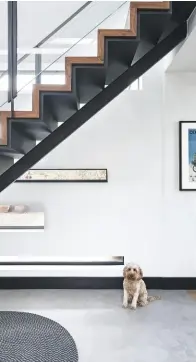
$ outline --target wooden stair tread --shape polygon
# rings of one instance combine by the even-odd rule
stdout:
[[[133,9],[133,7],[139,9],[163,9],[168,10],[170,7],[170,1],[154,2],[155,1],[150,2],[140,1],[142,2],[132,1],[130,5]]]

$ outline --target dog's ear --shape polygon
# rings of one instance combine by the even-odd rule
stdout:
[[[141,268],[139,266],[138,274],[138,278],[139,280],[143,278],[143,272]]]
[[[123,270],[123,277],[126,278],[127,266],[125,266]]]

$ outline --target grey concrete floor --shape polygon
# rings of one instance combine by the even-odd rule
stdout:
[[[196,299],[192,298],[186,291],[151,291],[151,295],[158,294],[162,296],[162,300],[153,302],[148,306],[143,308],[139,308],[135,311],[128,309],[126,310],[122,308],[122,292],[117,290],[18,290],[14,291],[0,291],[0,310],[26,311],[42,315],[52,319],[58,322],[70,331],[76,342],[79,352],[79,362],[158,362],[196,362]]]

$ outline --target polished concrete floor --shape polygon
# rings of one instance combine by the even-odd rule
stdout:
[[[184,291],[152,291],[151,295],[156,294],[160,294],[163,300],[153,302],[148,306],[143,308],[139,308],[135,311],[128,309],[126,310],[121,307],[122,301],[122,292],[117,290],[18,290],[14,291],[0,291],[0,310],[28,311],[48,317],[58,322],[70,331],[75,339],[79,352],[79,362],[158,362],[196,362],[196,299],[194,294],[189,294]]]

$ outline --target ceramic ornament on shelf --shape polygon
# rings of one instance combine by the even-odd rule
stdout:
[[[12,206],[12,212],[19,213],[23,213],[28,212],[28,206],[26,205],[16,205]]]
[[[10,209],[11,205],[0,205],[0,213],[6,213],[10,211]]]
[[[26,205],[0,205],[0,213],[6,213],[10,212],[15,213],[23,213],[28,212],[28,206]]]

